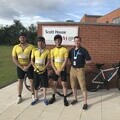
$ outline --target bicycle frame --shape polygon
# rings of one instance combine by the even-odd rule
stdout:
[[[101,69],[100,70],[100,71],[97,75],[92,81],[92,83],[104,84],[104,81],[96,81],[99,76],[102,75],[103,79],[108,81],[109,83],[116,74],[117,76],[117,72],[119,68],[120,67],[115,67],[115,68]],[[105,77],[105,72],[111,71],[114,70],[116,71],[112,72],[112,75],[108,78]]]

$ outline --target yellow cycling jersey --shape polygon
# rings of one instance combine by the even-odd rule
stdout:
[[[58,48],[56,47],[52,49],[51,52],[51,58],[53,58],[54,62],[54,66],[57,67],[55,68],[59,70],[62,66],[63,62],[64,62],[65,58],[68,58],[68,50],[64,47],[62,47]]]
[[[16,57],[21,65],[28,65],[30,61],[31,55],[33,48],[36,48],[32,45],[30,44],[29,43],[23,51],[23,49],[19,43],[18,45],[16,45],[13,47],[12,54],[13,57]]]
[[[34,59],[35,62],[35,68],[34,71],[38,72],[44,70],[47,61],[47,59],[50,59],[50,53],[48,49],[39,50],[41,49],[35,48],[35,49],[33,49],[31,57],[32,59]],[[40,70],[38,71],[38,70]],[[37,70],[38,69],[38,70]]]

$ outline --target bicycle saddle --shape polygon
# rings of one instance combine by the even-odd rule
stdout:
[[[99,69],[101,69],[102,66],[104,66],[104,64],[96,64],[96,68]]]
[[[116,63],[114,63],[113,62],[112,67],[117,68],[115,67],[120,67],[120,62]]]

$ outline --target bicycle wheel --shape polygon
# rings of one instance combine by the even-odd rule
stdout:
[[[120,77],[118,77],[117,80],[117,86],[120,91]]]
[[[55,92],[60,96],[64,97],[64,94],[59,92],[60,91]],[[67,97],[73,94],[73,92],[71,91],[67,93],[66,97]]]
[[[27,90],[31,91],[30,84],[29,86],[29,81],[27,76],[25,76],[24,80],[24,84],[27,89]]]
[[[95,92],[99,90],[100,88],[101,90],[102,85],[98,83],[93,83],[92,81],[97,75],[97,73],[87,73],[86,77],[85,75],[86,82],[86,86],[87,90],[91,92]],[[100,76],[95,80],[99,82],[103,80],[101,76]]]
[[[100,88],[101,90],[101,85],[96,83],[91,83],[89,87],[86,89],[91,92],[95,92],[99,90]]]
[[[70,79],[69,81],[70,77],[69,79],[70,75],[68,73],[67,76],[67,86],[70,86]],[[70,89],[69,89],[67,94],[66,97],[67,97],[73,94],[72,90]],[[62,92],[58,91],[56,93],[61,96],[64,97],[64,94]],[[61,84],[61,80],[58,80],[58,81],[59,86],[63,86]]]
[[[24,84],[27,90],[31,91],[31,89],[29,83],[30,82],[27,76],[25,76],[24,80]],[[39,85],[38,90],[40,90],[41,86],[40,87]]]

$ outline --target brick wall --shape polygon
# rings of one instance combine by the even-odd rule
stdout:
[[[41,23],[39,24],[38,25],[38,35],[42,35],[42,26],[50,25],[53,26],[77,26],[75,25],[79,26],[79,36],[81,36],[82,40],[82,46],[86,48],[89,52],[91,56],[94,63],[105,63],[107,68],[109,66],[113,63],[117,63],[116,62],[120,61],[120,25],[101,24],[90,24],[72,23]],[[95,67],[93,66],[88,66],[86,67],[88,71],[91,70],[95,69]],[[69,50],[72,46],[66,46]],[[48,46],[49,48],[53,48],[55,46]],[[115,84],[115,83],[116,82],[112,83]],[[114,84],[113,86],[115,86]]]
[[[92,23],[96,23],[98,18],[102,17],[101,16],[93,15],[89,15],[85,14],[80,21],[81,22]]]
[[[114,63],[118,61],[120,61],[120,25],[116,25],[98,24],[77,24],[79,23],[71,24],[64,24],[66,23],[59,24],[55,23],[53,24],[49,24],[46,23],[42,24],[38,24],[38,35],[42,35],[42,26],[48,25],[55,26],[74,26],[78,25],[79,27],[79,36],[81,36],[82,40],[82,46],[86,48],[87,48],[91,55],[94,62],[97,63]],[[71,46],[66,46],[69,48],[71,48]],[[49,46],[50,48],[53,46]]]
[[[116,18],[120,17],[120,8],[117,9],[107,14],[102,17],[98,18],[97,21],[99,23],[113,23],[113,19]]]
[[[120,33],[119,35],[120,30],[120,26],[104,26],[100,25],[102,26],[96,25],[80,25],[80,33],[79,33],[82,38],[83,47],[84,45],[89,51],[92,56],[94,62],[111,63],[113,63],[119,60],[120,60]]]

